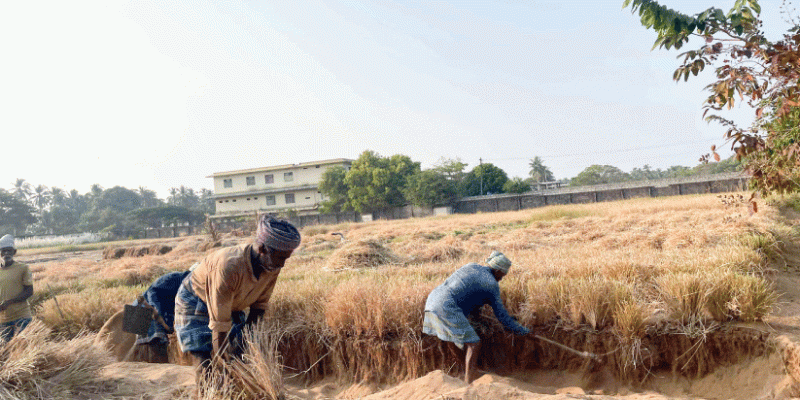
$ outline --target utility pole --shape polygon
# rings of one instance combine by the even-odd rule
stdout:
[[[480,194],[482,197],[483,193],[483,174],[484,172],[482,168],[482,158],[479,158],[480,174]]]

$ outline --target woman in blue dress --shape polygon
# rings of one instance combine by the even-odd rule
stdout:
[[[423,326],[423,333],[437,337],[443,341],[452,342],[462,350],[466,345],[465,368],[465,382],[470,383],[476,374],[477,355],[480,348],[480,339],[466,317],[487,303],[491,306],[495,315],[505,328],[518,335],[528,335],[530,331],[515,321],[508,313],[500,299],[499,281],[509,272],[511,261],[499,251],[493,251],[486,262],[486,266],[470,263],[458,269],[442,284],[433,290],[427,298]]]

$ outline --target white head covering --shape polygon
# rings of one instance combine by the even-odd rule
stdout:
[[[11,234],[7,234],[0,238],[0,249],[9,247],[14,248],[15,248],[14,242],[14,238]]]
[[[504,254],[500,252],[495,250],[490,255],[487,259],[487,263],[490,268],[500,271],[507,274],[510,268],[512,263]]]

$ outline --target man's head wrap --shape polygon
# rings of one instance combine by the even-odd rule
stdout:
[[[281,251],[292,251],[299,246],[301,240],[301,236],[297,229],[290,223],[284,220],[280,220],[266,214],[260,218],[255,241],[257,245],[263,245],[266,247]]]
[[[14,238],[11,234],[7,234],[0,238],[0,249],[5,248],[15,248],[14,242]]]
[[[493,269],[507,274],[511,266],[511,261],[501,252],[494,250],[487,259],[487,263],[489,267]]]

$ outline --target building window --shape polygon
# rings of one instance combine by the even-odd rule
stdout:
[[[268,206],[275,205],[276,203],[275,196],[273,195],[267,195],[266,198],[266,205]]]
[[[232,199],[232,202],[236,202],[237,200],[236,199]]]
[[[224,188],[232,188],[232,178],[230,179],[225,179],[223,180],[223,184]]]
[[[288,172],[284,173],[284,181],[287,182],[293,181],[293,172]]]
[[[295,203],[295,198],[293,193],[288,193],[286,194],[285,195],[285,203],[288,204]]]
[[[265,178],[265,184],[270,184],[274,183],[274,178],[273,174],[268,174],[264,176]]]
[[[255,177],[253,176],[250,176],[246,177],[246,182],[247,186],[250,186],[255,185]]]
[[[221,200],[219,200],[219,203],[223,203],[223,201]]]

